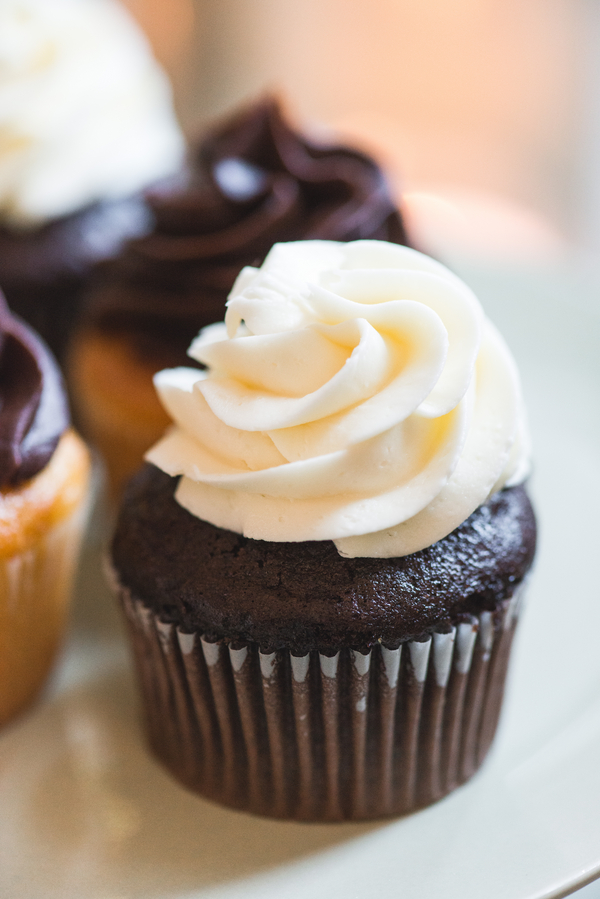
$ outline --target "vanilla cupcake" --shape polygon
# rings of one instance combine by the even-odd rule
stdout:
[[[82,425],[104,455],[115,494],[141,463],[144,452],[161,434],[169,421],[156,397],[151,376],[163,367],[188,364],[187,347],[202,326],[222,319],[228,294],[242,266],[260,263],[276,241],[314,238],[346,241],[362,238],[378,238],[399,243],[408,242],[403,221],[380,169],[372,159],[346,146],[316,144],[289,125],[275,100],[266,99],[238,113],[206,135],[191,158],[187,180],[178,188],[154,193],[150,198],[155,221],[153,232],[128,244],[118,259],[102,269],[88,295],[86,316],[74,342],[69,381]]]
[[[140,194],[143,189],[178,170],[183,154],[183,140],[173,114],[169,85],[151,54],[148,43],[124,9],[112,0],[0,0],[0,283],[12,308],[29,321],[60,355],[63,351],[84,280],[95,262],[113,256],[126,238],[142,233],[150,226],[150,215]]]
[[[43,685],[57,651],[64,628],[70,590],[88,506],[90,462],[86,447],[70,428],[67,403],[59,370],[47,348],[25,324],[13,317],[0,294],[0,725],[31,703]]]
[[[205,328],[188,352],[207,369],[178,368],[161,372],[154,382],[174,425],[146,455],[150,463],[128,486],[112,546],[113,574],[130,627],[151,749],[180,781],[202,794],[230,806],[270,816],[317,821],[359,820],[406,813],[432,802],[468,779],[484,760],[497,726],[511,643],[536,542],[535,518],[524,485],[530,465],[519,377],[509,350],[468,287],[439,263],[409,248],[375,241],[276,244],[260,269],[244,268],[231,292],[224,324]]]

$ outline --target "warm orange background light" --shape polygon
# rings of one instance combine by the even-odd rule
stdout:
[[[267,88],[283,90],[300,119],[307,123],[322,122],[363,143],[383,157],[390,173],[409,189],[421,191],[438,184],[507,197],[561,224],[568,214],[577,136],[577,59],[581,37],[580,4],[572,0],[294,0],[127,0],[129,7],[142,23],[175,81],[179,110],[189,131]]]
[[[169,74],[173,84],[177,108],[180,113],[184,112],[181,107],[185,105],[185,98],[194,92],[193,77],[190,61],[193,57],[194,45],[198,38],[196,25],[197,19],[193,0],[123,0],[124,4],[141,26],[150,40],[156,56]]]
[[[138,21],[148,36],[160,61],[169,68],[177,63],[183,53],[189,52],[194,35],[194,8],[192,0],[124,0],[125,5]]]

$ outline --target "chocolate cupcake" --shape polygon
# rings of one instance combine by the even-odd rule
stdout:
[[[535,548],[535,518],[523,484],[529,467],[520,385],[511,355],[468,288],[440,264],[410,249],[376,241],[341,243],[309,241],[275,246],[260,270],[245,268],[232,291],[224,324],[206,328],[189,351],[208,371],[178,368],[159,373],[155,385],[176,426],[146,455],[151,464],[132,481],[123,503],[112,548],[113,574],[129,623],[151,748],[160,760],[187,786],[222,803],[261,814],[304,820],[357,820],[405,813],[434,801],[468,779],[483,761],[496,730],[513,632]]]
[[[58,367],[45,346],[25,324],[12,316],[0,293],[0,725],[27,705],[42,687],[56,652],[64,627],[71,584],[88,507],[90,464],[87,448],[70,428],[68,408]]]
[[[128,244],[118,259],[102,269],[88,298],[86,318],[76,339],[70,369],[70,382],[85,429],[107,458],[110,477],[116,489],[141,463],[143,453],[160,435],[169,422],[155,397],[150,377],[163,367],[190,364],[186,349],[201,327],[223,318],[226,298],[241,267],[260,263],[276,241],[319,238],[346,241],[362,238],[376,238],[406,244],[405,228],[380,169],[372,159],[347,147],[317,145],[290,128],[276,102],[268,99],[246,109],[207,135],[192,158],[186,182],[179,189],[153,193],[149,198],[156,223],[151,234]],[[123,392],[124,382],[132,388]]]
[[[142,194],[143,189],[178,170],[182,160],[183,140],[174,118],[167,81],[153,59],[148,44],[125,10],[113,0],[5,0],[0,7],[0,128],[3,137],[0,152],[0,280],[11,307],[35,327],[60,357],[63,353],[85,280],[94,264],[116,254],[125,240],[145,232],[152,222]]]

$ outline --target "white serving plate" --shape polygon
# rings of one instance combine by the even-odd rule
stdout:
[[[440,803],[405,819],[370,825],[306,825],[272,822],[221,809],[183,791],[146,753],[140,731],[134,689],[120,624],[100,575],[98,524],[91,538],[79,585],[72,632],[49,695],[0,736],[0,896],[4,899],[343,899],[388,895],[414,899],[533,899],[563,896],[600,874],[600,593],[598,577],[600,488],[600,282],[557,266],[556,270],[503,273],[461,268],[514,350],[521,367],[535,444],[536,467],[532,487],[540,522],[540,546],[534,578],[517,638],[504,714],[494,750],[480,775]]]

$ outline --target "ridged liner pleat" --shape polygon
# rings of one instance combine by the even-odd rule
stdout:
[[[330,656],[314,652],[298,657],[285,650],[264,654],[256,643],[238,646],[204,640],[201,634],[187,634],[160,620],[124,588],[120,592],[132,638],[151,748],[161,761],[187,786],[221,803],[268,816],[321,821],[357,820],[404,814],[435,801],[469,778],[481,764],[493,739],[499,717],[508,659],[522,592],[520,588],[494,612],[484,612],[450,630],[392,648],[379,645],[366,654],[347,649]]]
[[[0,559],[0,725],[26,706],[41,688],[51,666],[63,634],[80,545],[89,509],[86,497],[76,508],[32,542],[24,551]]]

